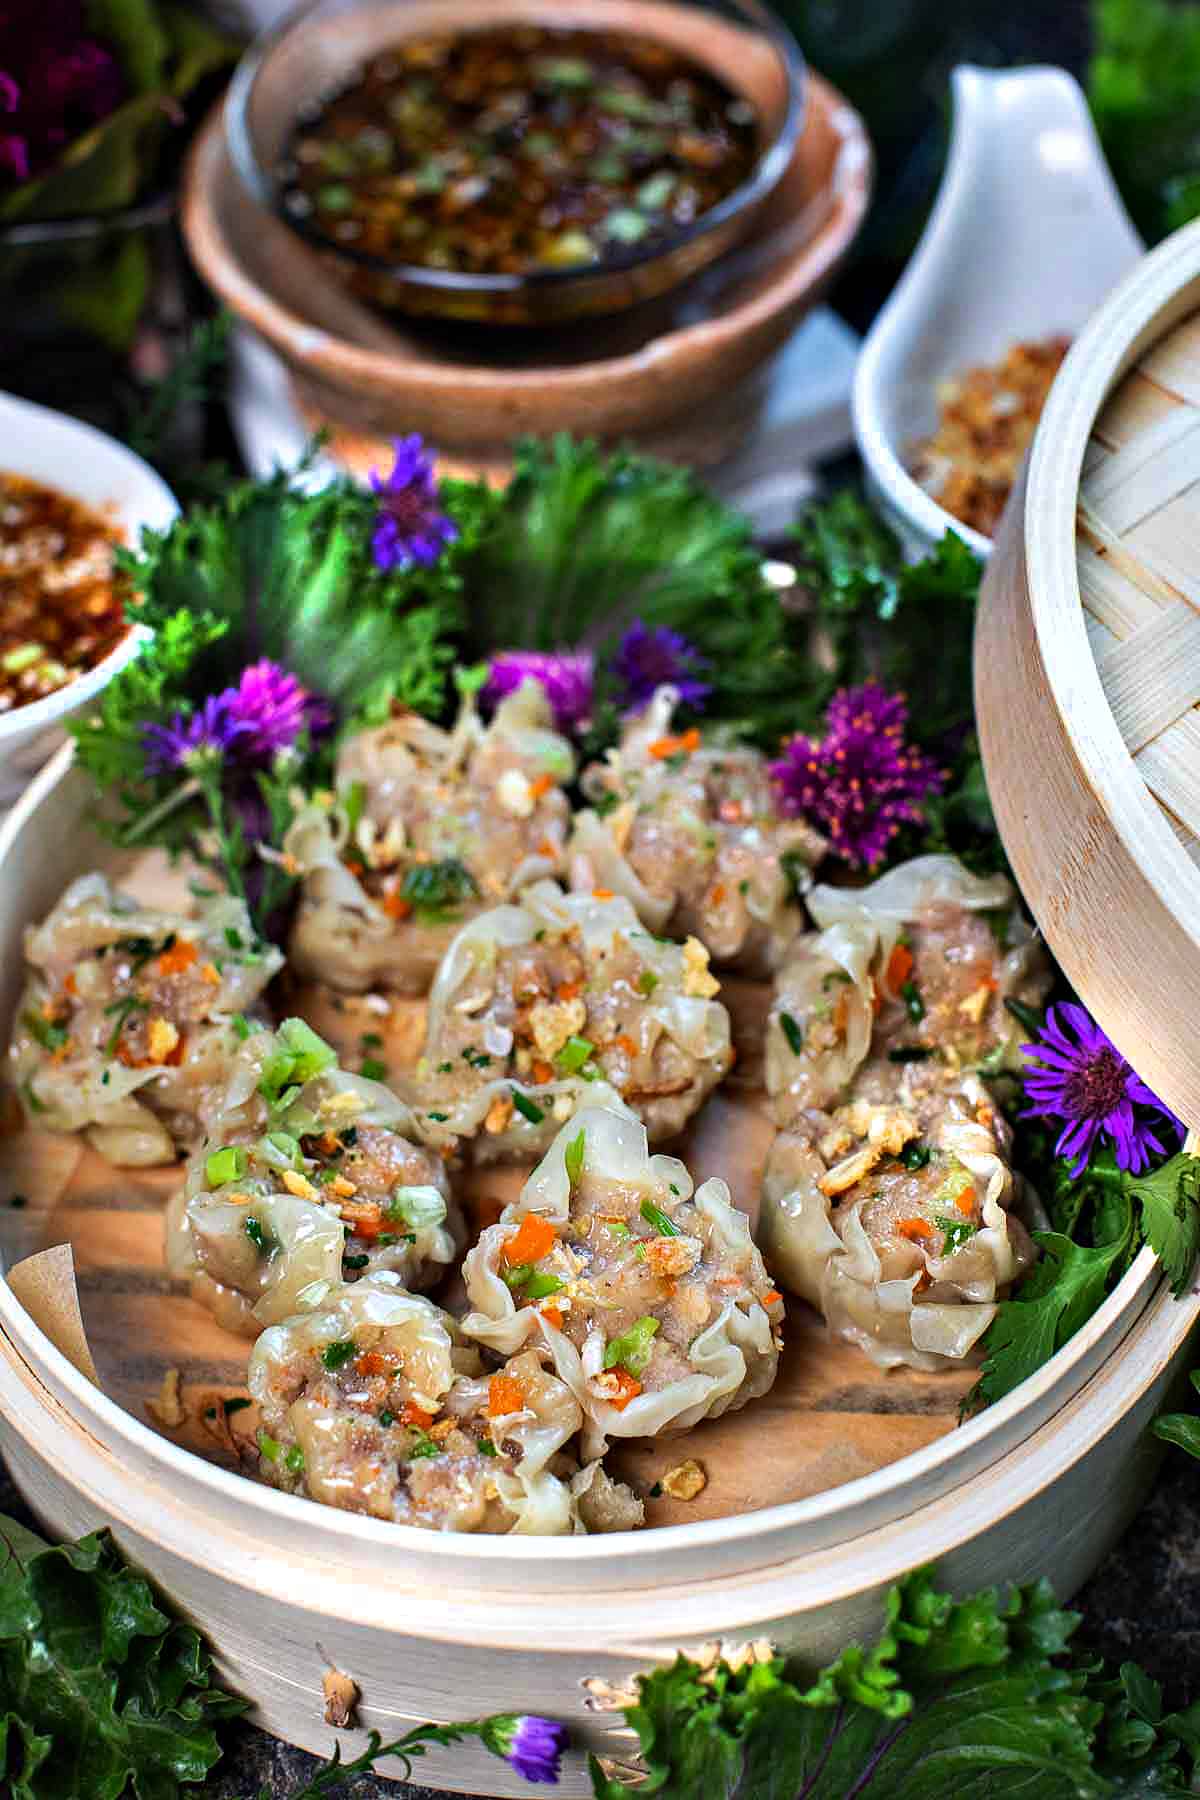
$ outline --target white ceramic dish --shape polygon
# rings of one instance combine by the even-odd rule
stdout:
[[[168,487],[146,462],[112,438],[79,420],[0,392],[0,470],[29,478],[68,494],[115,521],[126,545],[135,546],[142,528],[163,529],[178,514],[178,504]],[[0,716],[0,806],[9,805],[63,740],[66,721],[80,712],[137,652],[139,639],[133,632],[96,666],[61,690]]]
[[[1185,1351],[1200,1297],[1172,1300],[1148,1251],[1074,1340],[1029,1382],[981,1417],[883,1469],[803,1499],[734,1516],[613,1537],[553,1540],[440,1536],[330,1510],[249,1482],[179,1448],[90,1384],[40,1330],[11,1289],[0,1280],[0,1441],[23,1494],[52,1532],[77,1533],[103,1522],[219,1647],[222,1676],[255,1701],[259,1722],[293,1742],[328,1751],[333,1735],[322,1723],[321,1678],[330,1661],[354,1675],[364,1693],[363,1721],[394,1736],[416,1717],[459,1718],[487,1710],[537,1710],[569,1720],[577,1742],[614,1746],[579,1685],[586,1676],[615,1678],[712,1637],[770,1636],[785,1649],[815,1661],[878,1627],[882,1589],[920,1562],[941,1559],[947,1579],[969,1586],[1049,1574],[1064,1596],[1090,1572],[1143,1496],[1154,1462],[1143,1433]],[[20,979],[20,932],[97,853],[85,823],[90,791],[66,750],[38,778],[0,831],[0,1031],[6,1032]],[[422,1764],[422,1779],[469,1792],[520,1795],[523,1786],[474,1751],[456,1751]],[[578,1760],[563,1786],[567,1796],[590,1791]]]
[[[870,491],[912,555],[922,555],[952,527],[986,558],[993,541],[954,520],[907,472],[909,447],[936,428],[938,382],[973,365],[997,361],[1014,342],[1075,334],[1144,250],[1120,200],[1079,86],[1064,70],[1044,66],[997,73],[968,65],[953,71],[953,130],[943,182],[922,239],[893,295],[872,326],[859,357],[853,396],[854,428]]]

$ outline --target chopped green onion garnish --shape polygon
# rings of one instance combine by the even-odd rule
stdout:
[[[257,1216],[249,1214],[244,1221],[243,1229],[246,1236],[260,1254],[265,1254],[274,1247],[274,1240],[266,1230]]]
[[[387,1216],[390,1220],[399,1219],[414,1229],[439,1224],[445,1219],[447,1210],[445,1199],[437,1188],[431,1185],[400,1186],[394,1192],[387,1206]]]
[[[386,1078],[388,1072],[386,1064],[374,1058],[367,1058],[361,1063],[360,1072],[363,1077],[369,1080],[380,1082]]]
[[[606,1227],[611,1234],[620,1240],[627,1240],[631,1235],[629,1226],[624,1220],[609,1219],[604,1221]]]
[[[205,1176],[209,1188],[217,1188],[244,1177],[249,1165],[248,1151],[241,1145],[233,1145],[215,1151],[206,1158]]]
[[[245,1396],[234,1396],[226,1398],[222,1401],[223,1412],[227,1418],[251,1406],[252,1402],[250,1398]]]
[[[919,1023],[925,1018],[925,1006],[915,982],[910,979],[904,982],[899,990],[910,1019],[914,1023]]]
[[[393,1412],[385,1408],[378,1413],[378,1422],[385,1428],[389,1427],[395,1423],[395,1416]]]
[[[438,1123],[447,1122],[450,1115],[444,1112],[431,1110],[427,1113],[427,1117],[431,1120]]]
[[[932,1054],[931,1048],[920,1046],[898,1046],[888,1052],[889,1061],[896,1064],[908,1064],[928,1060]]]
[[[779,1014],[781,1027],[791,1052],[798,1057],[802,1053],[804,1039],[803,1032],[793,1015],[785,1011]]]
[[[240,933],[234,927],[225,927],[224,933],[225,941],[230,948],[236,951],[244,948],[244,942]]]
[[[278,1441],[263,1429],[261,1427],[257,1434],[257,1442],[260,1453],[266,1460],[273,1462],[277,1461],[281,1453],[282,1447]]]
[[[509,1268],[501,1277],[512,1290],[519,1290],[530,1279],[534,1272],[534,1266],[531,1262]]]
[[[23,1015],[23,1022],[35,1040],[42,1048],[52,1052],[59,1049],[67,1042],[69,1034],[65,1027],[55,1022],[48,1020],[38,1011],[31,1009]]]
[[[410,1459],[437,1457],[441,1452],[440,1447],[428,1434],[419,1433],[416,1442],[411,1445],[408,1452]]]
[[[564,1284],[559,1278],[549,1273],[534,1272],[524,1284],[522,1291],[526,1298],[536,1299],[545,1298],[562,1290]]]
[[[671,1237],[681,1235],[680,1230],[666,1213],[658,1205],[648,1198],[644,1198],[641,1202],[639,1210],[642,1218],[653,1227],[659,1235]]]
[[[299,1445],[293,1445],[286,1452],[284,1458],[284,1465],[288,1471],[295,1474],[302,1472],[305,1466],[304,1452]]]
[[[357,1271],[367,1266],[369,1262],[369,1256],[365,1254],[348,1254],[343,1256],[342,1260],[344,1268]]]
[[[577,1187],[582,1175],[586,1145],[585,1131],[580,1130],[578,1134],[567,1143],[564,1150],[564,1166],[571,1188]]]
[[[249,1022],[242,1013],[232,1015],[231,1023],[235,1036],[243,1042],[251,1033],[251,1027]]]
[[[271,1105],[279,1105],[289,1088],[302,1085],[338,1062],[336,1052],[303,1021],[294,1017],[282,1021],[277,1034],[277,1048],[268,1059],[260,1077],[259,1091]]]
[[[637,991],[643,995],[648,997],[653,994],[659,983],[659,978],[652,970],[643,969],[639,975],[636,983]]]
[[[514,1106],[519,1113],[530,1123],[539,1124],[544,1121],[545,1113],[540,1107],[519,1090],[511,1087],[510,1091]]]
[[[327,1370],[334,1372],[340,1369],[355,1356],[357,1347],[353,1338],[342,1340],[334,1340],[325,1345],[321,1353],[321,1361]]]
[[[596,1047],[589,1039],[573,1035],[567,1039],[555,1059],[560,1069],[567,1074],[576,1073],[589,1061]]]
[[[628,1330],[612,1340],[606,1348],[604,1363],[606,1370],[621,1365],[634,1377],[639,1377],[644,1373],[652,1354],[654,1338],[660,1328],[660,1320],[650,1315],[645,1315],[636,1320]]]
[[[942,1256],[952,1255],[966,1242],[977,1233],[978,1227],[966,1219],[935,1215],[934,1223],[945,1233]]]
[[[495,1445],[490,1438],[485,1438],[478,1441],[478,1449],[480,1454],[486,1457],[495,1457],[499,1454]]]
[[[900,1155],[900,1160],[904,1166],[910,1170],[917,1170],[928,1165],[931,1159],[932,1152],[929,1146],[917,1143],[910,1143],[904,1147]]]

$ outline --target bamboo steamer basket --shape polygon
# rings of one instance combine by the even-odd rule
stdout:
[[[239,1384],[246,1352],[163,1277],[159,1217],[169,1174],[110,1170],[72,1144],[27,1133],[0,1149],[0,1197],[19,1183],[33,1198],[28,1210],[0,1213],[0,1442],[22,1492],[50,1532],[74,1534],[104,1524],[214,1644],[221,1677],[252,1700],[257,1722],[290,1741],[327,1754],[335,1736],[323,1722],[322,1677],[332,1663],[359,1683],[362,1722],[392,1737],[420,1718],[451,1720],[499,1710],[541,1711],[569,1722],[574,1743],[622,1759],[629,1741],[591,1701],[589,1679],[613,1682],[708,1640],[764,1637],[812,1663],[879,1629],[886,1587],[931,1560],[958,1589],[1049,1575],[1064,1597],[1088,1575],[1143,1498],[1157,1458],[1146,1428],[1186,1359],[1200,1294],[1174,1301],[1146,1250],[1082,1331],[1017,1392],[961,1427],[954,1418],[972,1375],[881,1374],[852,1348],[825,1343],[815,1317],[793,1301],[781,1378],[767,1399],[683,1437],[624,1452],[623,1471],[646,1483],[686,1454],[699,1455],[711,1479],[696,1502],[654,1502],[654,1528],[623,1536],[551,1540],[438,1536],[326,1509],[247,1481],[192,1432],[156,1429],[145,1409],[169,1365],[181,1368],[185,1395]],[[1182,1032],[1159,1037],[1148,1009],[1119,1020],[1103,984],[1109,963],[1093,953],[1100,930],[1129,935],[1130,976],[1148,977],[1141,914],[1150,875],[1105,887],[1097,868],[1110,817],[1097,782],[1076,814],[1067,802],[1082,780],[1075,741],[1091,742],[1073,713],[1056,741],[1032,623],[1022,638],[1013,613],[1034,586],[1014,578],[1022,526],[1014,508],[989,579],[978,644],[981,725],[1002,826],[1034,912],[1085,997],[1159,1091],[1195,1120]],[[21,980],[21,930],[50,908],[71,876],[103,860],[87,824],[89,789],[64,752],[36,781],[0,831],[0,1027],[9,1022]],[[1051,405],[1077,432],[1079,470],[1100,403],[1119,373],[1190,310],[1174,296],[1179,239],[1148,262],[1118,302],[1150,274],[1157,300],[1120,350],[1088,333]],[[697,1176],[725,1171],[747,1205],[765,1146],[746,1099],[717,1097],[685,1155]],[[529,1789],[484,1752],[465,1745],[422,1762],[421,1777],[444,1790],[518,1796]],[[1058,481],[1057,525],[1036,542],[1073,574],[1075,485]],[[1110,359],[1089,411],[1065,400],[1073,378],[1093,380],[1088,338]],[[1049,414],[1029,488],[1065,467]],[[1180,859],[1179,882],[1195,869],[1176,832],[1146,800],[1156,830]],[[1072,629],[1096,694],[1104,696],[1076,595]],[[591,1792],[578,1752],[563,1776],[567,1796]],[[1106,443],[1090,451],[1090,472],[1115,465],[1118,453]],[[1192,234],[1189,278],[1200,288],[1200,236]],[[1098,918],[1080,910],[1076,888],[1102,900]],[[74,1307],[76,1275],[95,1382]],[[45,1290],[56,1288],[66,1305],[45,1313]]]
[[[1052,389],[1024,476],[1006,512],[984,583],[976,647],[976,710],[989,787],[1003,840],[1028,903],[1061,965],[1104,1028],[1148,1083],[1190,1126],[1200,1121],[1200,1059],[1195,1052],[1200,1000],[1200,419],[1200,230],[1200,223],[1180,230],[1134,268],[1074,343]]]

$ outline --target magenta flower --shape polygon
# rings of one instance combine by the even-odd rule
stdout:
[[[1033,1102],[1024,1116],[1062,1120],[1063,1128],[1055,1146],[1056,1154],[1074,1159],[1070,1173],[1074,1179],[1083,1173],[1101,1138],[1109,1140],[1118,1168],[1140,1175],[1148,1166],[1151,1152],[1162,1156],[1170,1153],[1157,1134],[1161,1130],[1182,1140],[1185,1128],[1139,1077],[1086,1010],[1077,1003],[1063,1003],[1050,1008],[1040,1037],[1021,1049],[1032,1065],[1023,1078],[1026,1096]]]
[[[649,628],[638,618],[624,633],[613,660],[613,673],[621,688],[619,703],[625,710],[640,711],[648,704],[657,688],[668,684],[676,687],[683,703],[699,708],[711,691],[711,684],[697,678],[709,665],[694,646],[678,633],[666,627]]]
[[[564,652],[552,653],[515,650],[501,653],[492,658],[482,696],[486,703],[495,704],[530,679],[538,681],[545,691],[559,729],[568,732],[586,724],[590,718],[593,698],[594,660],[590,652]]]
[[[178,711],[166,725],[148,724],[142,727],[142,741],[147,775],[160,775],[187,768],[199,760],[221,760],[246,727],[230,716],[227,694],[211,696],[190,716]]]
[[[508,1762],[516,1773],[532,1784],[557,1785],[562,1757],[567,1743],[567,1729],[559,1722],[535,1715],[499,1715],[486,1720],[480,1734],[488,1748]]]
[[[868,683],[836,694],[827,709],[825,737],[819,741],[800,734],[789,740],[769,770],[779,790],[781,812],[803,818],[828,837],[832,852],[855,867],[876,868],[902,824],[923,822],[918,801],[940,790],[947,777],[934,760],[904,741],[908,715],[903,696],[888,693],[878,683]]]
[[[376,564],[383,571],[432,566],[447,545],[458,537],[458,527],[441,511],[432,462],[418,434],[406,438],[393,440],[395,459],[393,469],[386,479],[377,471],[370,472],[370,484],[380,502],[371,550]]]
[[[265,658],[245,669],[237,686],[226,690],[220,698],[238,735],[238,758],[268,760],[279,751],[291,748],[304,732],[313,735],[332,724],[332,712],[327,703],[307,690],[294,675]]]

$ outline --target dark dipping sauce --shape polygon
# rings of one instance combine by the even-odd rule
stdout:
[[[631,34],[526,26],[511,26],[406,42],[371,59],[355,81],[297,125],[279,173],[284,209],[297,226],[344,249],[386,261],[462,273],[517,275],[626,262],[668,242],[747,181],[758,160],[760,141],[755,108],[705,68],[659,42]]]
[[[0,716],[59,690],[108,655],[127,633],[128,625],[113,575],[113,547],[119,535],[100,514],[63,493],[30,480],[0,471]]]

